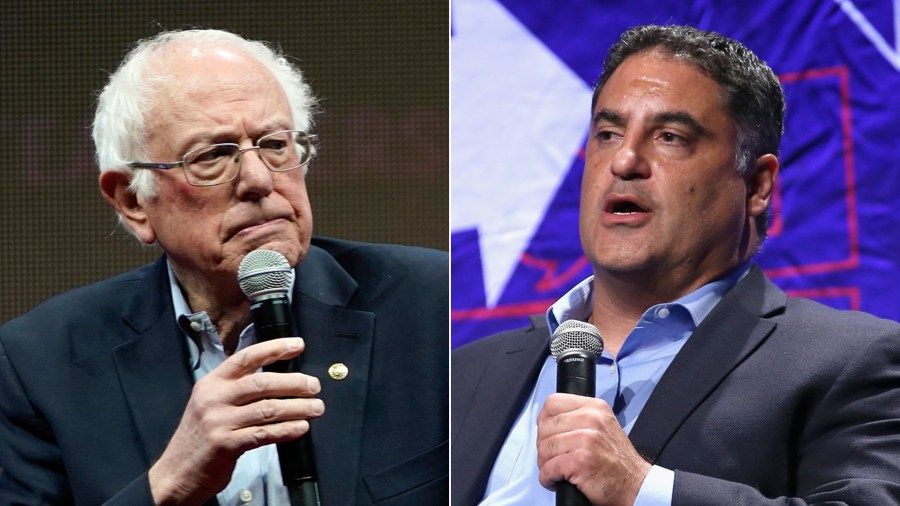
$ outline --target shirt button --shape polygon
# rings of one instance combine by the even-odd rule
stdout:
[[[253,499],[253,495],[251,491],[247,489],[245,489],[240,492],[240,500],[244,503],[248,503]]]
[[[657,311],[657,316],[662,319],[663,319],[667,318],[670,314],[670,310],[668,308],[664,307]]]
[[[614,374],[617,372],[617,368],[615,363],[614,363],[610,365],[610,374]]]
[[[191,321],[190,326],[193,330],[197,332],[201,331],[203,327],[201,323],[197,321]]]

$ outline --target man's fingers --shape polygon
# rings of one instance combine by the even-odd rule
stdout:
[[[631,444],[608,405],[599,399],[559,394],[553,394],[547,399],[538,418],[537,447],[540,484],[552,489],[557,482],[566,481],[576,486],[594,503],[631,504],[651,465],[643,460]]]
[[[290,337],[261,342],[248,347],[234,354],[212,372],[226,378],[233,379],[245,376],[265,366],[280,360],[287,360],[297,356],[304,350],[304,342],[302,338],[296,337]]]
[[[566,481],[576,485],[579,462],[585,460],[584,456],[574,454],[557,456],[547,461],[540,466],[538,478],[541,485],[548,489],[553,490],[557,482]]]
[[[599,398],[589,397],[563,393],[554,393],[547,397],[541,411],[541,416],[546,417],[555,416],[564,413],[574,411],[580,408],[588,406],[594,406],[598,407],[603,406],[611,412],[611,410],[606,402]]]
[[[233,440],[238,444],[240,453],[255,448],[269,444],[285,442],[298,439],[309,431],[309,422],[305,420],[293,420],[283,422],[258,426],[253,426],[238,430],[232,434]]]
[[[547,398],[539,414],[537,421],[538,427],[538,440],[554,435],[582,428],[603,426],[605,424],[613,424],[618,427],[618,422],[608,404],[602,399],[579,396],[568,394],[553,394]]]
[[[321,388],[318,378],[300,373],[286,373],[259,372],[242,377],[234,382],[233,396],[230,400],[232,404],[240,406],[265,398],[296,397],[308,397],[318,394]]]
[[[597,440],[602,436],[598,431],[591,429],[580,429],[561,433],[546,437],[539,437],[537,442],[538,458],[538,465],[542,466],[548,461],[558,456],[573,452],[580,449],[593,448],[600,448],[602,442]]]
[[[291,399],[264,399],[241,407],[239,411],[234,415],[233,422],[237,430],[247,427],[261,426],[293,421],[314,419],[322,415],[326,409],[321,399],[289,398]]]

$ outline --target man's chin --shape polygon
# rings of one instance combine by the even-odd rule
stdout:
[[[267,241],[254,244],[245,251],[245,255],[251,251],[262,249],[275,251],[281,253],[292,267],[296,267],[303,257],[308,247],[308,242],[305,248],[299,241],[274,240],[272,241]]]
[[[653,263],[647,256],[645,252],[623,248],[611,252],[607,252],[603,254],[599,254],[593,264],[608,272],[624,274],[642,272],[653,268]]]

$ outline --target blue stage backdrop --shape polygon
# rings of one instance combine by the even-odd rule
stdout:
[[[757,260],[771,278],[791,295],[808,297],[838,308],[863,310],[890,319],[900,318],[900,92],[900,0],[759,0],[751,3],[714,0],[677,1],[454,0],[452,4],[451,133],[452,322],[454,347],[503,329],[524,325],[528,314],[540,313],[571,286],[591,273],[577,238],[578,198],[592,87],[601,71],[604,53],[622,31],[638,24],[687,24],[738,39],[767,61],[782,81],[787,97],[787,121],[781,156],[783,169],[777,189],[769,238]]]

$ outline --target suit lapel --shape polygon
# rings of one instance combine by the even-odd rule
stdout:
[[[464,405],[459,421],[453,420],[453,452],[466,452],[454,456],[452,473],[453,479],[453,504],[475,504],[482,499],[488,477],[500,448],[532,390],[548,352],[549,332],[543,315],[531,317],[532,327],[525,330],[506,334],[491,355],[483,361],[479,377],[470,379],[475,385],[462,390],[479,393],[468,399],[453,400]]]
[[[652,462],[656,461],[668,442],[694,410],[717,388],[719,384],[767,338],[775,328],[775,323],[765,318],[783,309],[786,301],[786,295],[767,280],[758,267],[754,266],[745,278],[729,291],[696,330],[675,358],[658,383],[630,433],[631,441],[640,454]]]
[[[356,501],[362,432],[367,396],[370,359],[374,336],[375,314],[347,308],[359,286],[334,259],[321,249],[312,248],[298,268],[294,292],[295,324],[301,337],[306,340],[306,349],[299,359],[299,371],[319,378],[322,388],[319,397],[325,402],[326,412],[321,418],[310,423],[314,452],[319,470],[322,500],[323,504],[352,504]],[[344,364],[349,372],[345,379],[337,380],[329,376],[329,368],[335,364]]]
[[[173,314],[165,261],[162,257],[148,271],[143,281],[127,304],[118,330],[128,337],[127,341],[113,349],[113,354],[123,392],[145,452],[146,466],[160,456],[180,420],[191,392],[193,382],[188,362],[188,354],[184,337],[177,325]]]

